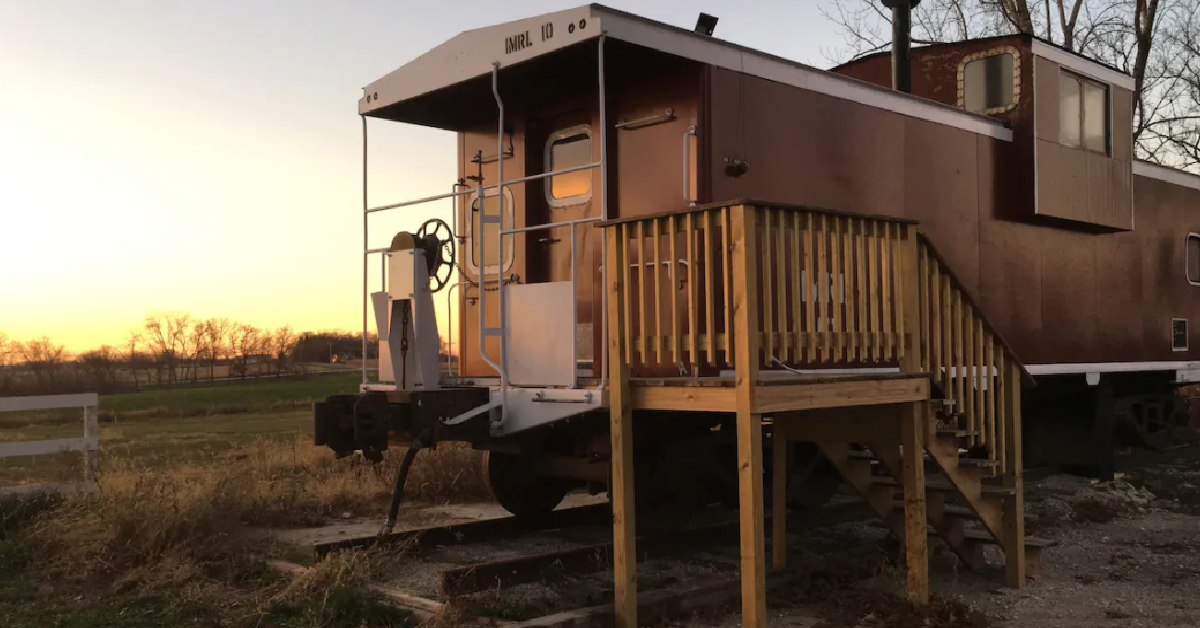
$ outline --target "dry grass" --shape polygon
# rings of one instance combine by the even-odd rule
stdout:
[[[9,596],[52,614],[89,601],[108,606],[115,599],[150,604],[152,623],[173,622],[176,614],[214,613],[214,622],[229,625],[321,626],[398,625],[407,620],[379,604],[362,586],[370,574],[369,564],[353,557],[332,561],[289,584],[272,575],[262,561],[285,551],[246,532],[249,525],[313,525],[326,515],[349,511],[362,516],[383,515],[401,450],[390,451],[384,464],[375,466],[353,458],[338,460],[305,438],[261,442],[227,453],[213,464],[149,467],[132,458],[104,458],[98,495],[0,503],[0,570],[26,574],[23,580],[36,586],[22,588],[0,577],[0,605]],[[480,454],[464,447],[446,446],[419,454],[408,479],[413,500],[441,502],[485,497]],[[25,617],[31,627],[56,623],[42,615]],[[78,613],[97,611],[90,605]],[[63,596],[76,602],[60,604]]]

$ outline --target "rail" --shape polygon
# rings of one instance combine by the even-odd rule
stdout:
[[[740,201],[605,222],[608,252],[620,274],[608,283],[620,320],[609,328],[622,355],[613,357],[648,377],[667,373],[697,377],[734,367],[736,311],[742,294],[754,304],[747,331],[758,336],[756,361],[769,369],[893,368],[906,372],[928,373],[939,396],[954,402],[958,424],[942,427],[961,432],[969,448],[983,451],[1005,477],[1020,469],[1020,387],[1028,372],[930,242],[919,234],[913,221],[800,206]],[[735,287],[734,276],[755,278],[748,285]]]
[[[954,399],[958,418],[956,429],[964,430],[968,447],[986,447],[989,458],[1003,474],[1020,465],[1013,457],[1018,449],[1013,446],[1020,437],[1020,415],[1009,393],[1020,388],[1022,381],[1033,381],[1010,346],[994,328],[931,242],[922,235],[919,239],[918,285],[920,304],[921,364],[923,370],[930,373],[934,384],[946,399]]]
[[[731,219],[741,211],[753,226],[753,237],[746,240],[747,262],[758,282],[746,292],[756,298],[758,316],[751,332],[759,334],[762,365],[787,368],[802,365],[897,364],[906,355],[901,254],[914,243],[912,222],[795,206],[722,205],[608,222],[609,236],[618,239],[623,257],[615,266],[622,270],[624,321],[621,340],[630,364],[646,367],[670,366],[682,373],[733,367],[733,309],[730,305],[735,251]]]
[[[34,441],[0,442],[0,459],[56,454],[73,451],[82,451],[84,455],[83,483],[52,483],[26,484],[0,488],[0,495],[24,494],[44,491],[75,492],[95,490],[99,465],[98,396],[94,393],[0,398],[0,412],[22,412],[57,409],[83,408],[83,436],[79,438],[69,438]]]

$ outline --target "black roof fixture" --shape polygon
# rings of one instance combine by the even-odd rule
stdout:
[[[694,32],[708,36],[712,36],[719,18],[703,12],[701,12],[698,17]]]
[[[911,93],[911,29],[912,9],[918,5],[921,0],[881,0],[884,6],[891,9],[892,15],[893,42],[892,46],[893,88],[899,91]]]

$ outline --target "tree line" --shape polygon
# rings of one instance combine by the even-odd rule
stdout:
[[[131,329],[120,345],[106,345],[74,355],[47,336],[26,341],[16,341],[0,330],[0,396],[51,394],[90,391],[105,393],[133,391],[149,386],[174,386],[232,379],[271,377],[303,373],[307,363],[362,359],[362,335],[338,332],[297,333],[289,325],[270,330],[224,318],[195,318],[186,313],[148,315],[140,327]],[[369,336],[370,358],[374,357],[374,336]]]

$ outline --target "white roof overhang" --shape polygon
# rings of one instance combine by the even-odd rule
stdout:
[[[785,84],[1010,142],[1013,132],[997,120],[830,72],[824,71],[715,38],[594,4],[464,32],[367,86],[359,103],[359,112],[365,115],[390,106],[489,74],[498,62],[503,69],[590,39],[604,36],[691,60]]]

